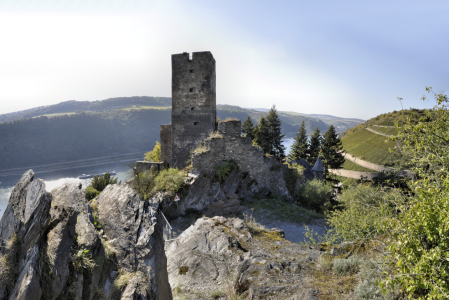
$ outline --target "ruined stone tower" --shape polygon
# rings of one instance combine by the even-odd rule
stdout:
[[[167,125],[161,125],[161,161],[169,164],[170,167],[185,168],[187,159],[190,159],[190,151],[195,149],[201,141],[208,137],[208,134],[216,130],[216,89],[215,60],[210,52],[193,52],[191,60],[188,53],[176,54],[172,55],[172,107],[171,124]]]

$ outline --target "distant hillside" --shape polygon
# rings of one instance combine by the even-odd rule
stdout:
[[[360,124],[346,131],[342,135],[342,142],[344,150],[352,155],[373,163],[389,166],[397,166],[400,159],[400,155],[397,151],[391,152],[396,145],[396,142],[389,140],[388,137],[374,133],[365,128],[371,129],[379,133],[393,136],[397,134],[397,130],[393,127],[397,123],[404,124],[409,117],[412,121],[416,121],[424,115],[424,110],[414,109],[408,110],[396,111],[379,115]],[[388,127],[378,127],[380,126],[390,126]]]
[[[278,111],[279,114],[285,117],[290,115],[296,117],[295,119],[289,118],[290,122],[293,122],[293,124],[300,125],[303,119],[305,120],[307,130],[310,136],[317,126],[319,127],[320,131],[323,131],[324,126],[326,131],[331,124],[335,127],[337,133],[342,133],[347,130],[365,121],[365,120],[353,118],[345,118],[328,115],[320,114],[305,114],[289,111]],[[256,108],[252,109],[248,108],[248,110],[253,110],[265,113],[269,111],[269,109],[263,108]],[[319,120],[320,122],[325,124],[325,126],[321,124],[313,125],[314,120]],[[309,129],[307,123],[311,124]],[[306,121],[311,120],[313,121]]]
[[[90,112],[95,112],[121,108],[125,108],[135,106],[164,107],[171,107],[171,97],[159,97],[137,96],[133,97],[122,97],[93,101],[80,101],[72,100],[66,101],[53,105],[43,106],[22,111],[0,115],[0,122],[7,122],[39,116],[71,113]]]

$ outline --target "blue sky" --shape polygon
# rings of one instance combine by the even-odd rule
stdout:
[[[437,93],[446,92],[449,86],[449,56],[445,55],[449,45],[449,1],[194,1],[110,1],[0,1],[0,114],[68,100],[98,100],[122,96],[171,96],[171,54],[186,52],[211,51],[216,59],[217,83],[217,103],[253,107],[271,107],[274,103],[279,110],[326,114],[364,119],[402,108],[396,97],[403,97],[403,108],[421,108],[434,106],[433,100],[421,101],[426,86],[432,86]]]

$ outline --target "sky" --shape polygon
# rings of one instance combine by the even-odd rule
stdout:
[[[0,0],[0,114],[53,104],[69,100],[92,101],[125,96],[171,96],[171,55],[184,52],[211,51],[216,61],[216,82],[217,104],[227,104],[255,108],[269,108],[274,104],[279,111],[293,111],[309,114],[328,114],[341,117],[367,119],[402,108],[430,108],[435,104],[432,97],[426,93],[425,86],[431,86],[436,93],[447,92],[449,85],[449,17],[449,1],[288,1],[240,0],[215,1],[191,0],[187,1],[117,0]],[[429,96],[427,101],[420,100],[423,95]]]

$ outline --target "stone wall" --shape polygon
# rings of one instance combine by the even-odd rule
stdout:
[[[241,122],[237,120],[234,121],[221,121],[218,127],[222,137],[209,138],[205,140],[205,147],[207,150],[200,153],[195,153],[192,158],[192,164],[195,171],[204,174],[214,174],[216,171],[215,167],[224,161],[231,160],[237,164],[239,173],[246,175],[249,182],[252,182],[252,189],[254,193],[271,194],[276,194],[290,200],[291,196],[286,186],[283,173],[287,172],[288,167],[272,157],[265,156],[262,148],[253,146],[251,139],[240,135]]]
[[[171,140],[171,166],[181,168],[185,168],[185,163],[190,157],[190,151],[195,149],[201,141],[208,137],[211,132],[215,131],[216,111],[215,60],[210,52],[194,52],[191,60],[188,53],[172,55],[172,107]],[[169,154],[164,153],[164,157]]]
[[[161,125],[160,128],[161,149],[161,162],[170,164],[171,162],[171,151],[172,145],[171,143],[172,139],[171,130],[171,124],[167,124],[169,125]]]

